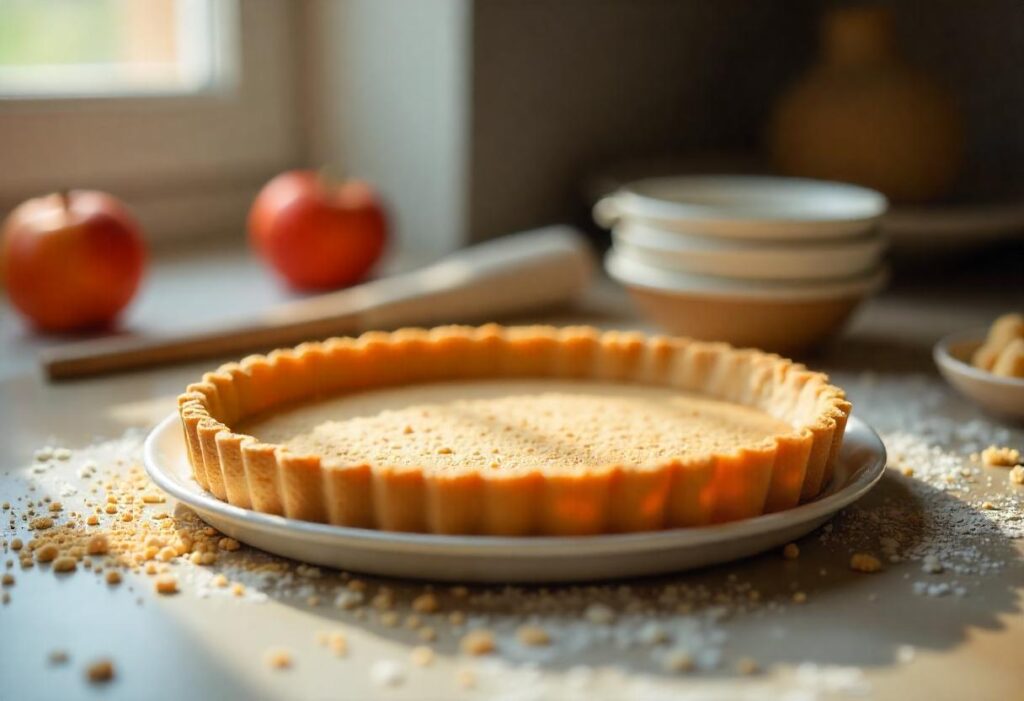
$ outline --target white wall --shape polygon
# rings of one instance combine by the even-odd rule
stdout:
[[[467,241],[467,199],[469,39],[471,12],[469,0],[433,0],[424,3],[401,0],[309,0],[305,7],[304,26],[306,76],[305,87],[306,152],[309,166],[323,165],[339,173],[359,176],[376,183],[390,200],[400,245],[409,252],[434,253],[449,250]]]

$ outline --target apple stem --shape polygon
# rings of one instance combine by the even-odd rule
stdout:
[[[70,189],[60,189],[57,194],[61,205],[64,211],[68,211],[71,205],[70,198]]]

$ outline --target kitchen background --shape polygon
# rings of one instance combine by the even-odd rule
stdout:
[[[448,311],[504,303],[518,313],[486,313],[497,321],[655,330],[657,299],[640,308],[610,275],[586,276],[589,249],[606,252],[613,238],[592,217],[597,198],[634,177],[657,174],[786,172],[866,180],[888,194],[892,207],[877,226],[881,197],[852,195],[859,217],[832,216],[830,196],[785,191],[808,215],[799,240],[777,244],[793,257],[761,267],[742,264],[778,219],[735,217],[729,206],[668,224],[735,228],[720,239],[667,228],[660,239],[721,248],[740,279],[710,284],[755,291],[732,302],[720,289],[698,289],[688,301],[667,287],[664,321],[713,323],[711,337],[754,329],[786,342],[802,334],[820,341],[857,306],[839,341],[817,347],[807,365],[828,372],[889,449],[888,468],[869,497],[792,548],[709,569],[598,587],[556,587],[553,658],[505,656],[513,630],[547,612],[547,589],[442,591],[435,660],[421,670],[411,656],[425,640],[389,612],[344,610],[349,584],[338,577],[231,542],[219,546],[215,564],[180,557],[170,564],[182,588],[160,594],[142,573],[110,586],[80,565],[76,575],[11,554],[0,598],[0,629],[19,644],[0,645],[0,698],[319,698],[336,692],[357,698],[456,698],[666,698],[709,691],[711,698],[1017,698],[1020,688],[1023,467],[992,466],[982,454],[1024,447],[1018,422],[1024,381],[969,364],[991,320],[1024,307],[1024,7],[1020,0],[893,0],[870,6],[852,2],[716,0],[0,0],[0,218],[9,217],[8,241],[81,240],[96,225],[40,234],[74,199],[55,194],[41,204],[49,217],[10,214],[23,200],[69,189],[105,190],[125,202],[139,221],[149,257],[136,295],[132,278],[142,270],[134,226],[120,227],[126,253],[113,273],[74,245],[0,247],[0,500],[10,504],[2,538],[32,538],[18,516],[60,495],[59,521],[70,517],[108,475],[140,474],[142,436],[171,413],[181,390],[218,362],[214,359],[68,382],[50,382],[40,359],[59,357],[82,372],[117,348],[176,342],[196,328],[231,334],[234,323],[256,318],[256,337],[273,346],[362,329],[448,321]],[[298,168],[371,182],[390,220],[387,251],[366,285],[314,300],[285,284],[275,268],[312,247],[287,242],[304,227],[277,227],[282,249],[248,217],[259,192],[282,172]],[[17,293],[59,316],[92,295],[106,302],[116,287],[131,300],[115,325],[97,335],[40,331],[15,310]],[[307,197],[311,210],[332,210],[352,227],[353,254],[381,239],[375,199],[360,188],[348,198]],[[501,632],[498,654],[478,667],[458,651],[464,623],[484,617]],[[338,327],[302,326],[298,337],[268,342],[259,323],[289,323],[323,307],[343,312]],[[418,583],[369,577],[366,602],[393,598],[404,614],[427,589]],[[750,278],[800,268],[794,300],[765,293],[779,281]],[[407,315],[361,317],[352,306],[398,300]],[[328,657],[324,627],[346,631],[349,657]],[[501,236],[557,223],[584,230],[584,243],[561,228],[526,239]],[[866,549],[886,560],[877,573],[853,569],[851,556]],[[585,616],[592,599],[615,603],[617,623]],[[287,588],[238,565],[279,563]],[[394,276],[446,255],[461,256],[424,277]],[[519,310],[525,298],[571,296],[576,304]],[[892,241],[889,280],[877,260],[878,230]],[[418,293],[469,282],[444,305]],[[653,262],[639,278],[685,280]],[[823,54],[853,60],[851,70],[823,70]],[[865,153],[876,158],[873,173],[850,169]],[[294,652],[294,669],[279,667],[278,645]],[[670,655],[685,644],[701,651],[695,661]],[[1007,315],[1002,326],[1019,335],[1022,319]],[[367,274],[362,262],[333,287]],[[476,690],[464,688],[465,671],[480,673]],[[222,357],[240,358],[251,349],[232,346]],[[122,522],[105,510],[104,527]]]
[[[239,239],[246,211],[259,187],[281,169],[324,166],[373,181],[393,207],[401,245],[431,254],[481,239],[564,219],[589,226],[589,199],[601,177],[640,160],[629,173],[721,162],[752,168],[763,160],[766,127],[779,96],[817,59],[819,18],[844,3],[802,1],[779,3],[642,0],[563,0],[559,2],[350,0],[250,0],[44,1],[4,0],[0,2],[0,146],[5,166],[0,173],[0,211],[30,196],[69,186],[107,190],[126,200],[142,220],[148,238],[159,247],[214,236]],[[966,157],[952,202],[981,200],[1006,209],[1024,189],[1024,80],[1024,6],[1013,0],[915,2],[900,0],[884,3],[893,11],[900,54],[950,90],[965,124]],[[58,97],[82,89],[81,78],[34,89],[18,76],[19,62],[82,57],[134,36],[120,52],[191,65],[190,83],[168,83],[167,96],[130,82],[97,88],[121,95]],[[88,34],[95,45],[77,45],[69,39],[75,23],[93,21],[106,29]],[[921,249],[922,256],[942,251],[941,241]]]

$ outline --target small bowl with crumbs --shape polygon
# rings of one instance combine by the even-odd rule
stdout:
[[[953,334],[942,339],[935,346],[933,356],[940,372],[947,381],[963,395],[993,414],[1017,421],[1024,421],[1024,314],[1007,314],[997,318],[987,330],[974,330]]]

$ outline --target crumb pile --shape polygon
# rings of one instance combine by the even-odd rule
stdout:
[[[928,409],[947,398],[926,381],[910,380],[906,393],[921,397],[917,413],[889,407],[886,414],[865,417],[881,428],[890,456],[889,483],[806,539],[749,562],[656,580],[583,586],[521,587],[472,587],[396,583],[287,561],[249,548],[211,528],[186,509],[167,502],[139,468],[141,433],[74,451],[50,447],[37,451],[33,464],[6,482],[17,487],[3,507],[1,547],[7,559],[0,588],[6,607],[18,606],[18,592],[34,576],[96,577],[118,593],[141,581],[150,597],[222,598],[243,607],[280,599],[331,614],[331,629],[310,631],[310,643],[380,688],[404,686],[437,665],[438,656],[455,656],[460,663],[451,682],[455,689],[485,689],[514,683],[523,698],[584,696],[599,680],[617,676],[637,698],[667,698],[671,680],[682,674],[697,679],[714,670],[754,684],[771,678],[805,699],[831,694],[862,695],[871,688],[860,668],[784,658],[747,647],[745,631],[754,625],[777,632],[811,656],[815,646],[811,632],[789,623],[792,612],[819,605],[841,583],[855,578],[864,585],[896,577],[915,604],[939,615],[990,577],[1021,566],[1013,541],[1024,535],[1024,489],[1013,481],[1023,437],[978,420],[954,421]],[[116,683],[122,668],[101,649],[66,652],[55,639],[51,666],[82,661],[83,683]],[[303,674],[303,651],[266,639],[263,657],[252,664],[270,674]],[[359,638],[367,628],[409,644],[406,656],[358,663]],[[871,396],[874,378],[861,375],[851,394]],[[915,648],[902,646],[892,654],[895,662],[911,664]],[[636,661],[628,675],[615,663],[625,655]]]

